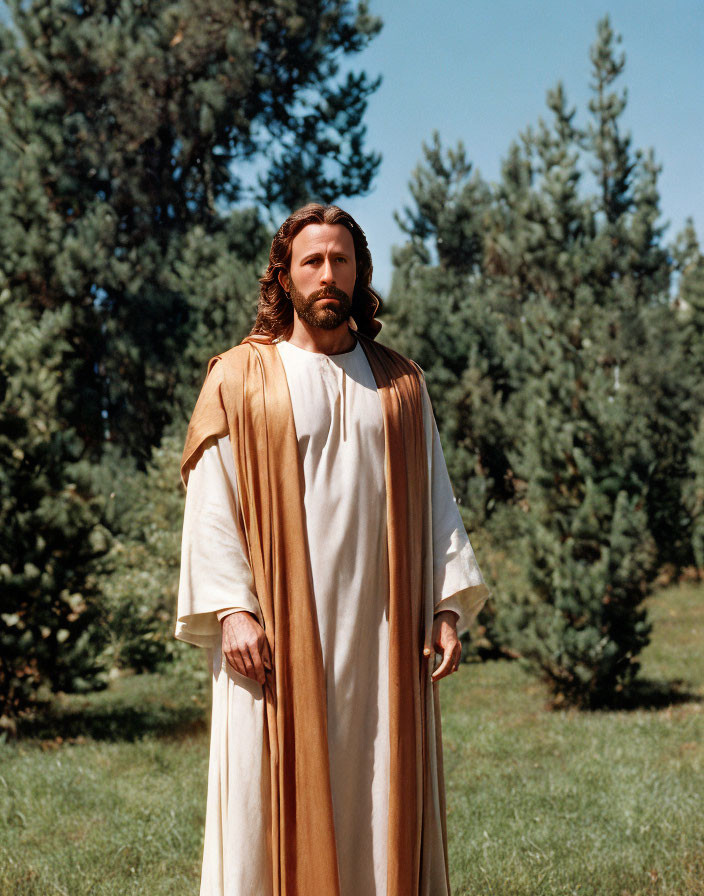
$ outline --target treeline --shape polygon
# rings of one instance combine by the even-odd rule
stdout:
[[[75,3],[39,0],[12,3],[13,26],[0,29],[0,211],[0,447],[0,716],[18,713],[44,692],[99,687],[111,668],[153,669],[174,656],[172,633],[182,506],[178,461],[185,426],[209,356],[247,333],[270,239],[264,210],[293,208],[309,198],[331,201],[367,191],[380,161],[365,145],[364,111],[376,83],[362,74],[339,75],[341,62],[365,46],[381,26],[363,4],[326,0],[316,17],[298,0],[282,5],[204,0]],[[586,126],[579,126],[561,87],[548,94],[550,120],[525,133],[507,154],[499,184],[488,185],[473,171],[463,149],[445,150],[435,137],[410,183],[411,205],[398,217],[408,239],[398,252],[383,338],[414,357],[425,369],[458,498],[492,582],[495,598],[481,622],[491,648],[521,654],[552,682],[555,693],[579,705],[599,705],[629,685],[649,631],[641,602],[658,568],[704,565],[704,394],[704,264],[692,227],[668,246],[660,224],[656,162],[635,150],[623,129],[622,59],[606,19],[592,51],[593,93]]]
[[[262,210],[297,206],[313,195],[325,201],[366,191],[381,160],[365,148],[364,111],[376,84],[363,73],[341,73],[340,65],[364,47],[381,26],[361,1],[321,0],[314,16],[305,0],[276,3],[224,0],[11,0],[12,26],[0,28],[0,447],[0,715],[16,713],[43,687],[68,690],[95,686],[112,663],[146,668],[167,654],[173,613],[175,531],[182,502],[173,459],[156,473],[172,432],[180,441],[210,354],[239,340],[251,325],[252,307],[271,237]]]
[[[479,556],[491,559],[496,598],[482,618],[492,648],[520,654],[549,681],[556,698],[589,707],[612,701],[629,688],[638,670],[638,654],[648,642],[649,626],[642,602],[658,570],[704,566],[704,260],[691,224],[669,246],[660,218],[657,163],[653,152],[635,150],[622,122],[627,96],[620,82],[626,61],[608,19],[601,20],[591,54],[591,99],[579,118],[560,85],[548,92],[546,118],[530,128],[508,149],[498,184],[490,185],[474,172],[462,146],[444,150],[436,134],[410,181],[411,203],[397,218],[408,240],[396,253],[390,303],[394,341],[424,368],[446,450],[452,479],[468,525],[487,547]]]

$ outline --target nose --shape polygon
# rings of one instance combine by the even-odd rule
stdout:
[[[324,260],[321,271],[320,279],[322,284],[329,285],[334,284],[334,274],[332,264],[330,259],[327,256]]]

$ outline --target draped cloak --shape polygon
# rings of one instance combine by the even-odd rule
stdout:
[[[274,344],[252,340],[213,359],[190,425],[182,465],[184,482],[208,439],[229,435],[233,450],[240,502],[239,524],[275,665],[264,689],[271,784],[271,844],[273,892],[277,894],[339,893],[339,887],[328,756],[323,664],[308,561],[303,508],[303,485],[290,397],[281,360]],[[384,422],[388,554],[389,692],[389,775],[387,896],[434,895],[430,877],[437,874],[437,856],[429,856],[430,844],[445,843],[438,709],[422,647],[429,645],[432,620],[432,588],[428,588],[429,503],[427,457],[423,426],[422,377],[416,365],[389,349],[358,335],[376,381]],[[445,889],[449,892],[444,856]],[[217,363],[219,376],[209,375]]]

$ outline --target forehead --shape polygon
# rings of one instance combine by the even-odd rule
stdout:
[[[294,238],[291,245],[292,255],[292,261],[313,253],[320,252],[324,254],[328,252],[340,252],[354,259],[354,241],[350,232],[343,224],[322,224],[312,223],[305,226]]]

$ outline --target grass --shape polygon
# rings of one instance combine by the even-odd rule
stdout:
[[[704,589],[701,585],[671,588],[650,599],[655,638],[643,657],[644,686],[640,708],[607,713],[549,712],[546,691],[515,663],[500,662],[466,665],[442,686],[451,877],[456,896],[704,896],[704,657],[700,648],[704,626]],[[207,770],[207,687],[165,675],[118,680],[107,693],[63,700],[25,731],[23,740],[0,744],[0,893],[4,896],[123,896],[197,893]]]
[[[119,896],[197,893],[207,767],[207,736],[203,696],[179,692],[177,682],[165,676],[145,676],[119,681],[109,693],[65,701],[37,728],[44,739],[26,740],[0,747],[0,893],[4,896],[29,896],[114,894]],[[137,739],[140,727],[146,734]]]
[[[659,705],[670,692],[673,702],[667,707],[605,713],[545,712],[546,692],[514,662],[465,667],[444,690],[444,732],[450,842],[450,862],[454,893],[523,896],[644,896],[648,894],[704,895],[704,703],[704,658],[700,649],[704,615],[703,587],[673,588],[651,600],[655,639],[643,655],[644,699]]]

